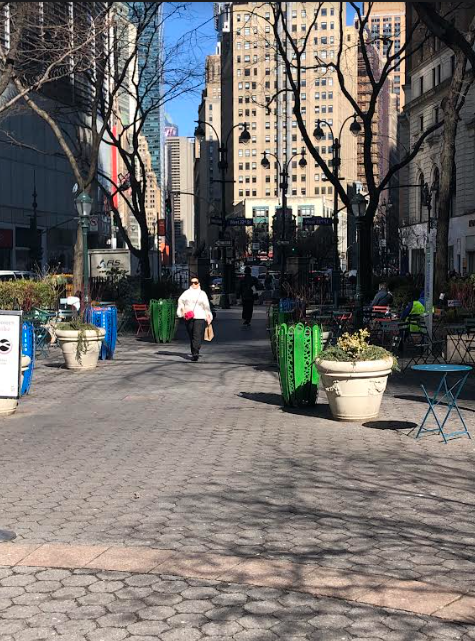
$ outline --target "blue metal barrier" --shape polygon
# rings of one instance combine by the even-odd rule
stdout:
[[[117,308],[113,306],[109,306],[107,307],[92,307],[87,310],[86,315],[86,321],[105,330],[105,337],[101,349],[99,357],[102,360],[112,360],[117,342],[117,331],[118,327],[117,316]]]
[[[21,391],[22,396],[29,393],[31,387],[34,367],[35,363],[35,336],[33,323],[25,320],[22,327],[22,354],[30,357],[31,361],[27,370],[25,371]]]

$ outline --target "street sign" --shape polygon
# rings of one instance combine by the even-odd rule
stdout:
[[[316,216],[310,216],[302,218],[302,222],[303,226],[325,226],[325,225],[329,226],[333,224],[333,219],[328,217]]]
[[[278,240],[276,244],[279,246],[285,246],[290,244],[290,241],[288,240]]]
[[[239,218],[230,218],[226,220],[227,225],[232,226],[252,226],[254,221],[250,218],[241,217]]]
[[[260,243],[258,242],[254,242],[256,243],[252,243],[252,250],[255,251],[259,251],[260,249]]]
[[[210,224],[215,225],[220,225],[222,224],[222,220],[221,217],[217,216],[212,216],[210,219]]]
[[[215,244],[217,248],[218,247],[232,247],[232,240],[226,239],[224,240],[217,240]]]
[[[22,334],[22,312],[14,311],[0,311],[0,398],[9,398],[18,399],[20,395],[20,385]]]

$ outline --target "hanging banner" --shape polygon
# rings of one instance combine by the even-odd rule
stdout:
[[[0,310],[0,398],[11,398],[18,399],[20,395],[21,357],[22,311],[6,311]]]

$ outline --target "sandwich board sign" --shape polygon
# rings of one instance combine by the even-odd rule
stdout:
[[[22,327],[22,311],[6,311],[0,310],[0,398],[18,399],[20,395],[21,365]]]

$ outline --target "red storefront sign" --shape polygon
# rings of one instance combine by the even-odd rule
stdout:
[[[12,249],[13,247],[13,230],[11,229],[0,229],[0,248],[5,249]]]

